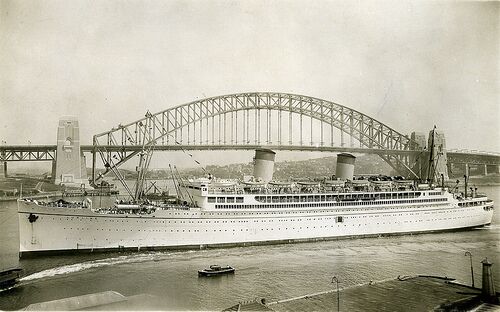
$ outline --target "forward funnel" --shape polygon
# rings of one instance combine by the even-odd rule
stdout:
[[[253,175],[256,181],[261,181],[267,183],[272,180],[273,176],[274,168],[275,152],[271,150],[267,149],[258,149],[255,151],[254,164],[254,171]]]
[[[348,180],[352,181],[353,180],[354,170],[354,166],[356,157],[350,154],[346,153],[341,153],[337,155],[336,176],[339,179],[344,180]]]

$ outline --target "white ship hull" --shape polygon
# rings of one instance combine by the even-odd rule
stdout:
[[[216,210],[214,204],[204,208],[158,210],[150,214],[108,214],[98,213],[86,208],[68,208],[41,206],[29,201],[19,201],[20,253],[44,251],[115,249],[127,248],[200,248],[212,246],[238,245],[337,238],[348,237],[454,230],[476,227],[490,224],[493,216],[493,202],[478,198],[473,206],[459,205],[457,200],[450,194],[445,192],[441,202],[422,203],[417,200],[409,200],[403,204],[392,203],[372,205],[360,203],[352,206],[348,203],[341,207],[328,207],[328,202],[322,207],[318,204],[303,204],[297,207],[270,205],[268,209],[250,209],[224,209],[223,204]],[[245,195],[245,204],[254,199],[254,195]],[[33,222],[29,221],[30,214],[39,217]]]

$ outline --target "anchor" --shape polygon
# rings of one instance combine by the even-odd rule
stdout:
[[[34,214],[30,213],[29,217],[28,215],[28,221],[31,223],[33,223],[40,217]]]

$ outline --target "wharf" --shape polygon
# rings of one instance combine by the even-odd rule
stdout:
[[[98,311],[102,310],[107,311],[127,311],[150,310],[162,310],[162,305],[160,305],[158,298],[154,296],[145,294],[140,294],[127,297],[115,291],[104,291],[104,292],[88,294],[79,296],[65,298],[49,301],[31,304],[23,309],[25,311],[63,311],[86,310]]]
[[[415,276],[413,277],[398,278],[351,287],[339,290],[340,296],[340,311],[371,311],[375,312],[384,311],[454,311],[471,310],[481,305],[480,296],[482,290],[455,283],[450,278],[429,276]],[[333,290],[272,302],[260,302],[242,303],[226,310],[230,311],[236,307],[241,311],[255,310],[255,305],[261,305],[273,311],[337,311],[337,292],[334,286]],[[500,311],[500,305],[491,305],[490,311]]]

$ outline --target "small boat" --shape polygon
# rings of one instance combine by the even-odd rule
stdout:
[[[213,276],[227,274],[232,274],[236,271],[233,267],[229,266],[222,267],[218,265],[211,265],[210,267],[202,270],[199,270],[198,273],[199,276]]]

